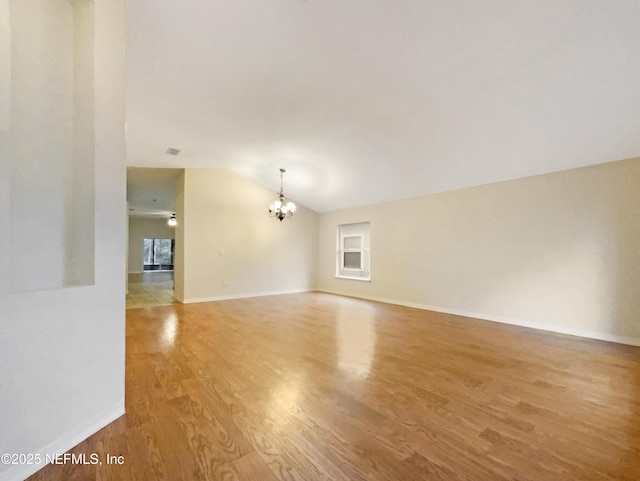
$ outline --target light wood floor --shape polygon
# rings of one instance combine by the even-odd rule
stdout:
[[[34,481],[53,480],[345,480],[603,481],[640,479],[640,349],[319,293],[307,293],[209,303],[127,310],[127,348],[126,415],[73,449],[73,453],[110,453],[124,456],[124,466],[48,466],[30,479]]]

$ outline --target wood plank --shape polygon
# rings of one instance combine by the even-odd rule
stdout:
[[[640,467],[640,349],[414,309],[319,293],[307,293],[187,305],[127,310],[126,415],[73,448],[72,453],[124,455],[125,465],[50,465],[31,477],[31,481],[81,480],[279,480],[394,481],[417,480],[460,481],[637,481]]]

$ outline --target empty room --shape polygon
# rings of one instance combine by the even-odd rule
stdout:
[[[633,0],[482,1],[171,0],[0,0],[0,406],[0,481],[212,480],[265,481],[639,481],[640,473],[640,2]]]

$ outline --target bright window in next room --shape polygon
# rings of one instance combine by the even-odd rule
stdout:
[[[363,280],[370,280],[370,222],[337,225],[337,233],[336,277]]]
[[[175,239],[163,239],[145,238],[143,245],[143,267],[144,271],[149,271],[153,270],[160,271],[171,271],[173,270],[175,243]]]

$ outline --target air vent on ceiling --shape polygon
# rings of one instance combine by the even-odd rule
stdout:
[[[169,148],[166,150],[166,154],[175,156],[179,154],[180,150],[181,149]]]

